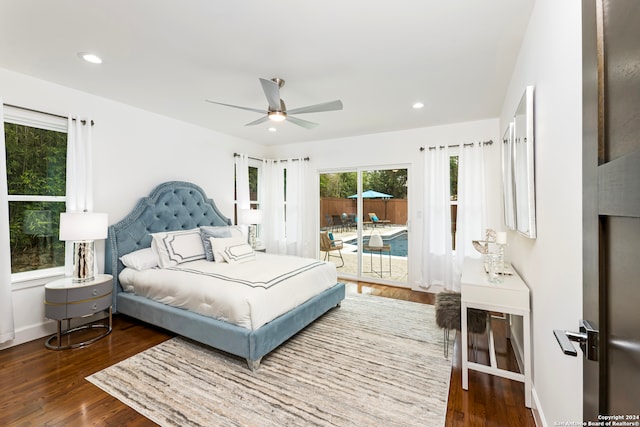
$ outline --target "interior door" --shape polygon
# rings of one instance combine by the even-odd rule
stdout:
[[[640,249],[640,88],[640,2],[636,0],[583,0],[583,189],[584,259],[583,316],[600,332],[593,360],[584,360],[584,420],[596,420],[599,414],[618,415],[637,415],[640,407],[640,393],[636,392],[640,367]]]

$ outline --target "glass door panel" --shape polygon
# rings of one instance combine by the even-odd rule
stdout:
[[[321,173],[320,178],[320,258],[334,262],[338,269],[338,276],[357,280],[408,285],[408,205],[407,168],[384,169]]]
[[[342,277],[358,278],[359,269],[356,243],[358,232],[357,198],[349,197],[357,193],[357,171],[352,171],[333,173],[324,173],[320,175],[320,258],[334,262],[338,269],[338,274]]]
[[[361,250],[357,251],[361,254],[361,276],[364,280],[373,281],[393,282],[404,285],[408,284],[408,238],[407,223],[408,219],[407,198],[407,169],[377,169],[361,171],[362,190],[361,195],[362,216],[362,231]]]

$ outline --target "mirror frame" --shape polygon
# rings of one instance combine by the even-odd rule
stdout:
[[[510,230],[516,230],[516,220],[515,201],[513,165],[513,137],[514,123],[510,122],[503,136],[501,145],[502,165],[503,202],[504,225]]]
[[[513,154],[512,159],[515,208],[516,228],[519,233],[529,238],[536,238],[535,186],[534,165],[535,147],[534,132],[534,86],[527,86],[514,115],[513,126]]]

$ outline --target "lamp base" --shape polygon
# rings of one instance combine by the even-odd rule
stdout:
[[[94,271],[94,241],[80,241],[74,242],[73,249],[73,267],[74,265],[72,280],[77,283],[93,280],[95,276]]]
[[[257,240],[256,238],[257,232],[256,234],[257,226],[255,225],[249,225],[248,230],[248,240],[251,247],[255,250],[256,248],[256,244]]]

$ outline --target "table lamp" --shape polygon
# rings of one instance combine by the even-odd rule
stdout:
[[[94,240],[103,239],[107,238],[108,220],[108,215],[105,213],[83,212],[64,212],[60,214],[60,224],[59,239],[62,241],[73,241],[73,282],[83,282],[93,280],[95,276],[94,271]]]
[[[257,243],[256,234],[256,225],[262,223],[262,211],[258,209],[240,209],[238,213],[238,218],[240,225],[249,225],[249,243],[253,249],[256,249],[256,241]]]

